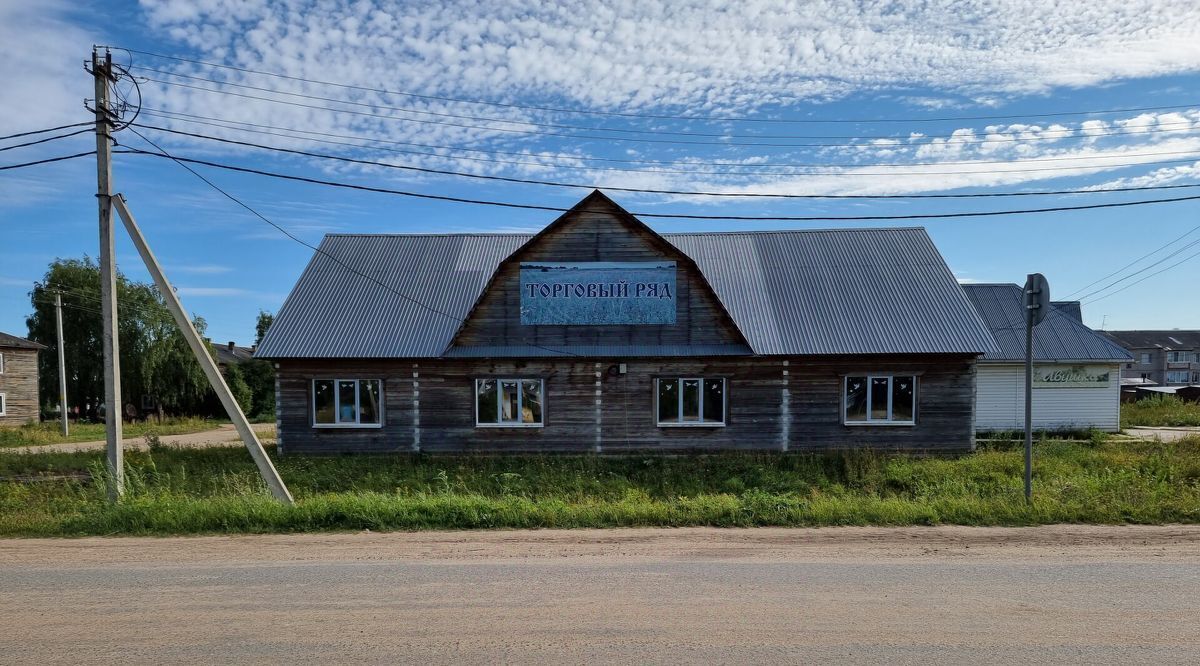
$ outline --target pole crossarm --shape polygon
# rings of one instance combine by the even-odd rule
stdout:
[[[175,320],[204,372],[255,462],[261,475],[276,499],[286,504],[293,504],[293,498],[264,449],[225,381],[202,339],[194,327],[177,295],[140,230],[122,195],[118,194],[111,198],[113,205]]]

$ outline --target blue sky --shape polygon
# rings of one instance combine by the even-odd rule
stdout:
[[[0,40],[11,47],[0,102],[8,109],[0,135],[87,120],[82,105],[92,82],[81,66],[94,42],[281,74],[292,80],[117,51],[113,57],[143,79],[143,124],[377,162],[509,177],[648,189],[805,194],[932,194],[1175,185],[1200,182],[1200,9],[1162,0],[1093,2],[1066,12],[1050,3],[1016,1],[988,7],[927,3],[916,9],[829,2],[792,10],[793,3],[677,3],[613,2],[528,8],[504,2],[450,2],[428,7],[366,2],[178,1],[75,3],[51,1],[0,5]],[[1139,274],[1084,298],[1085,322],[1109,328],[1200,328],[1200,257],[1116,292],[1198,252],[1200,200],[1148,206],[1014,216],[899,222],[646,221],[661,231],[924,225],[961,281],[1020,282],[1029,271],[1047,274],[1055,298],[1084,295],[1140,270]],[[257,310],[277,311],[311,254],[170,162],[149,156],[117,155],[113,175],[189,309],[206,318],[213,339],[250,342]],[[53,258],[97,254],[94,162],[81,160],[0,173],[0,330],[24,335],[31,286]],[[197,167],[209,178],[311,244],[329,232],[533,231],[553,220],[554,213],[473,206],[319,187]],[[568,207],[588,190],[489,182],[287,155],[142,129],[138,130],[177,155],[350,183],[464,197]],[[1113,194],[944,200],[720,199],[611,192],[630,211],[717,215],[854,216],[1052,207],[1200,194],[1199,188]],[[0,153],[1,165],[90,150],[93,139],[86,135]],[[130,244],[121,237],[117,259],[128,276],[149,279]],[[1077,290],[1164,244],[1166,249],[1081,292]],[[308,79],[423,95],[414,97],[298,81]],[[127,130],[117,137],[124,146],[147,147]],[[594,115],[538,110],[532,106],[597,111]],[[1098,115],[1072,112],[1171,106]],[[506,107],[432,98],[500,102]]]

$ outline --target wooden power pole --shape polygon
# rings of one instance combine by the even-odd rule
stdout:
[[[113,81],[111,52],[107,52],[102,60],[94,48],[91,62],[95,88],[95,123],[97,168],[97,197],[99,212],[99,254],[102,306],[102,338],[105,392],[105,421],[109,499],[115,502],[124,492],[124,468],[122,444],[123,407],[120,383],[119,339],[117,321],[117,281],[114,232],[112,222],[112,200],[111,131],[115,114],[109,104],[109,85]]]
[[[61,292],[56,291],[55,296],[57,343],[58,366],[59,376],[59,406],[61,421],[61,433],[64,438],[68,437],[69,431],[67,405],[67,391],[65,357],[62,315]]]

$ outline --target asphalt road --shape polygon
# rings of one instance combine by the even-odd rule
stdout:
[[[1054,527],[1025,529],[640,530],[318,535],[163,539],[0,540],[0,661],[7,663],[355,662],[360,663],[806,663],[1195,663],[1200,660],[1200,528],[1139,528]]]

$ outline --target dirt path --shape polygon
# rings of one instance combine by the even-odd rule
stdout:
[[[981,558],[1085,560],[1134,556],[1200,561],[1200,525],[1144,526],[1059,525],[1027,528],[970,527],[958,526],[891,528],[868,527],[727,529],[723,528],[670,528],[354,533],[146,538],[0,539],[0,562],[99,566],[129,563],[156,564],[278,562],[378,561],[399,560],[492,560],[574,558],[620,559],[697,557],[770,561],[812,558]]]
[[[214,429],[193,433],[160,436],[160,440],[167,445],[196,448],[239,445],[241,441],[233,424],[222,424]],[[53,444],[0,449],[0,452],[78,452],[104,449],[106,442],[102,440],[93,441]],[[142,450],[146,448],[145,436],[123,438],[123,447],[127,450]],[[273,436],[275,424],[252,424],[252,428],[261,436],[268,434]]]
[[[1110,527],[1054,526],[1034,528],[657,529],[371,534],[0,541],[0,661],[15,663],[297,663],[860,663],[923,664],[1195,663],[1200,651],[1200,527]]]
[[[1188,437],[1200,435],[1200,427],[1138,427],[1134,428],[1129,428],[1122,431],[1126,434],[1142,440],[1170,442],[1176,441]]]

